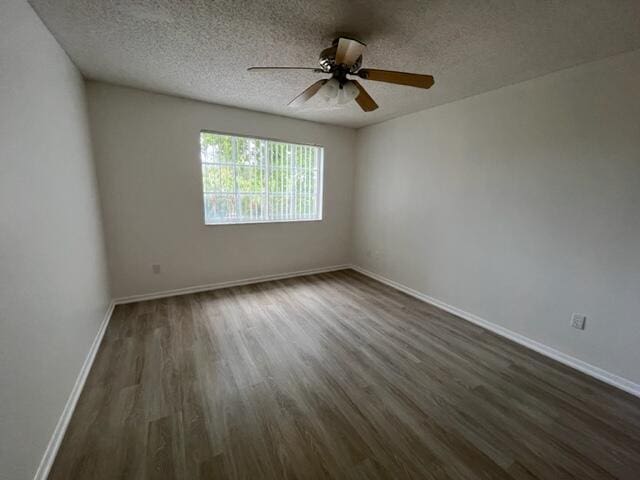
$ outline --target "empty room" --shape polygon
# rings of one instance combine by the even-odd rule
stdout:
[[[223,479],[515,479],[640,479],[640,3],[636,0],[398,0],[0,0],[0,480]]]

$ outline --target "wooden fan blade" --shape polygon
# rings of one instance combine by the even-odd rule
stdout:
[[[366,45],[356,40],[342,37],[339,37],[335,59],[336,66],[343,64],[350,67],[356,62],[363,52],[366,46]]]
[[[360,83],[354,80],[350,80],[355,84],[358,89],[360,93],[355,99],[358,104],[362,109],[363,111],[368,112],[375,110],[379,107],[376,103]]]
[[[302,105],[304,103],[316,94],[319,90],[329,79],[324,79],[314,83],[291,101],[288,105],[293,107]]]
[[[269,66],[256,66],[247,68],[248,71],[265,70],[308,70],[320,72],[324,72],[321,69],[313,67],[301,67],[279,66],[271,67]]]
[[[426,89],[430,88],[434,83],[434,78],[430,75],[426,75],[394,71],[373,69],[360,69],[356,74],[360,77],[367,80],[377,81],[389,83],[409,86]]]

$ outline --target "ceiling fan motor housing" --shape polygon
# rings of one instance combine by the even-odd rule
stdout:
[[[332,46],[325,49],[320,53],[319,59],[319,63],[322,70],[327,73],[335,73],[337,72],[342,73],[341,77],[348,73],[355,73],[362,65],[362,54],[358,58],[350,67],[345,65],[337,65],[335,60],[336,58],[337,47],[339,39],[335,39]]]

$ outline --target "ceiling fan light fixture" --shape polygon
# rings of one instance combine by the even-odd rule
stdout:
[[[358,96],[359,92],[358,88],[350,81],[349,81],[342,85],[342,87],[339,91],[338,95],[337,100],[340,105],[348,103],[354,100]]]
[[[322,86],[318,92],[318,94],[324,101],[328,103],[334,100],[338,96],[340,88],[340,84],[335,78],[331,78]]]
[[[325,104],[333,106],[336,105],[343,105],[353,100],[358,96],[359,92],[358,88],[350,80],[341,85],[337,79],[333,78],[325,83],[321,88],[318,93],[320,97],[324,102]]]

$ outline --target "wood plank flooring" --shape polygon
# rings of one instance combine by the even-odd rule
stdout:
[[[640,400],[550,360],[454,316],[350,270],[117,306],[52,470],[49,479],[445,479],[640,479]]]

